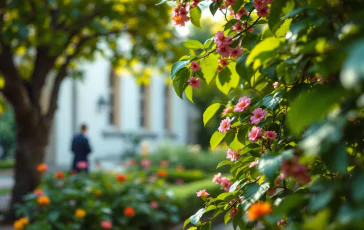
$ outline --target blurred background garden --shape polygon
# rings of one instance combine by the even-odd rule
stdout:
[[[227,97],[215,88],[197,90],[193,97],[194,103],[189,102],[184,95],[184,101],[175,94],[170,78],[171,64],[186,51],[179,43],[187,39],[195,39],[202,42],[212,36],[213,29],[221,25],[219,18],[213,20],[202,17],[203,30],[192,28],[190,21],[183,29],[171,27],[171,9],[168,5],[156,6],[159,1],[92,1],[56,0],[44,4],[39,1],[3,1],[0,6],[2,64],[0,78],[0,168],[0,215],[5,220],[11,210],[16,210],[15,229],[98,229],[109,229],[112,222],[114,229],[168,229],[177,228],[204,203],[196,197],[196,192],[204,188],[216,196],[221,190],[220,186],[212,182],[218,163],[226,159],[226,147],[209,150],[209,140],[218,125],[218,119],[212,119],[205,128],[202,121],[202,113],[210,103],[223,101]],[[74,175],[70,170],[72,161],[71,142],[73,136],[78,133],[81,124],[87,124],[89,128],[87,135],[92,149],[88,164],[91,172]],[[21,103],[6,91],[18,80],[22,82],[12,90],[26,94]],[[12,206],[18,198],[12,196],[19,193],[21,187],[26,194],[24,206]],[[32,145],[35,136],[45,141],[41,144]],[[38,111],[28,113],[20,110],[29,106]],[[32,124],[33,116],[44,123]],[[40,178],[30,176],[37,169]],[[32,155],[30,162],[20,156]],[[32,181],[41,181],[34,190]],[[4,63],[3,58],[9,58],[13,61]],[[208,9],[208,5],[201,3],[202,9]],[[224,174],[229,172],[222,167],[220,171]],[[45,155],[40,161],[36,154]],[[150,24],[150,20],[155,20],[155,24]]]

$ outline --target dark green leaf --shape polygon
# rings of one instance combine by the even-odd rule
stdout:
[[[250,67],[246,65],[246,61],[249,54],[250,53],[246,53],[237,60],[236,67],[236,71],[242,79],[243,79],[247,82],[250,82],[251,76],[252,78],[253,73]]]
[[[171,75],[172,77],[172,81],[179,70],[180,71],[183,67],[184,67],[190,63],[190,61],[188,60],[181,60],[183,61],[178,61],[172,65]]]
[[[179,71],[178,71],[174,79],[173,80],[173,86],[175,91],[180,98],[182,98],[182,95],[184,91],[188,85],[188,80],[190,75],[190,71],[188,68],[184,67]]]
[[[274,94],[275,95],[270,94],[265,96],[263,99],[263,105],[268,108],[272,110],[274,110],[278,104],[282,101],[283,98],[281,97],[282,91],[279,91]]]
[[[217,169],[223,166],[227,165],[231,165],[233,163],[229,160],[225,160],[221,162],[217,165],[216,169]]]
[[[211,14],[214,16],[217,11],[219,8],[219,4],[216,2],[212,2],[209,7]]]

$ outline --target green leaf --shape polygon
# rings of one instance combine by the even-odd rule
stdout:
[[[176,75],[174,79],[173,80],[173,86],[176,93],[181,99],[182,97],[183,91],[185,90],[188,85],[188,82],[187,82],[190,75],[190,71],[188,68],[184,67],[176,74]]]
[[[209,7],[211,14],[214,16],[218,9],[219,9],[219,5],[218,2],[212,2]]]
[[[242,0],[236,0],[235,4],[233,6],[232,4],[232,9],[233,9],[235,13],[240,10],[240,9],[244,3],[246,1]]]
[[[210,140],[211,149],[214,150],[221,142],[224,138],[226,134],[227,133],[222,133],[218,131],[215,131]]]
[[[190,10],[190,15],[192,24],[196,26],[197,27],[201,27],[200,21],[202,12],[200,8],[199,7],[195,7]]]
[[[205,111],[203,115],[203,121],[205,127],[207,123],[213,116],[214,116],[219,109],[220,109],[221,105],[220,103],[215,103],[211,105],[205,110]]]
[[[359,202],[360,201],[364,201],[364,182],[363,184],[364,178],[364,172],[359,172],[353,176],[352,187],[353,188],[352,195],[355,201]]]
[[[301,229],[305,230],[320,229],[328,229],[328,224],[330,216],[330,212],[329,209],[326,209],[316,214],[310,218],[306,218],[303,225],[302,224]]]
[[[172,77],[172,81],[179,70],[180,71],[183,67],[184,67],[190,63],[190,61],[188,60],[184,60],[182,61],[178,61],[172,65],[171,75]]]
[[[229,191],[230,193],[235,191],[238,186],[244,181],[247,179],[242,179],[240,180],[239,180],[235,182],[230,186]]]
[[[205,224],[201,225],[200,230],[210,230],[212,226],[212,223],[210,222],[206,222],[208,223],[203,223]]]
[[[272,4],[270,8],[270,12],[268,18],[268,24],[270,29],[273,33],[277,35],[276,33],[277,31],[281,26],[281,25],[285,23],[285,21],[283,20],[281,20],[281,16],[285,13],[290,12],[294,7],[294,1],[290,0],[275,0]],[[287,30],[286,33],[288,30],[287,28]]]
[[[232,194],[228,192],[224,192],[224,193],[219,194],[216,199],[219,200],[226,200],[226,198],[232,196]]]
[[[224,222],[225,226],[231,219],[230,217],[230,213],[231,212],[227,211],[224,216]]]
[[[265,62],[270,59],[274,56],[276,50],[280,47],[281,43],[279,39],[274,37],[269,37],[256,45],[252,50],[249,55],[247,59],[246,64],[249,65],[253,64],[253,69],[257,69],[258,68]]]
[[[226,136],[226,142],[229,147],[230,148],[235,151],[237,152],[245,146],[238,140],[238,133],[232,132],[228,132],[228,134]]]
[[[185,229],[185,228],[190,222],[190,218],[189,218],[185,220],[183,225],[183,229]]]
[[[201,60],[200,64],[201,70],[207,83],[209,84],[211,82],[215,75],[218,65],[218,59],[216,55],[211,54]]]
[[[250,80],[253,74],[253,72],[250,67],[246,65],[246,61],[248,57],[249,53],[246,53],[239,58],[236,63],[236,71],[242,79],[243,79],[247,82],[250,82]]]
[[[200,41],[196,40],[187,40],[182,42],[183,46],[189,49],[204,49],[204,47],[202,43]]]
[[[269,188],[269,184],[270,183],[266,182],[260,185],[259,185],[256,183],[251,183],[246,185],[243,193],[247,201],[251,202],[249,203],[254,203],[259,200],[262,195],[265,194],[266,190],[267,192]]]
[[[225,160],[221,162],[217,165],[216,169],[217,169],[223,166],[227,165],[231,165],[233,163],[229,160]]]
[[[239,75],[236,73],[235,68],[235,63],[230,63],[228,67],[224,68],[219,74],[217,79],[216,77],[216,84],[218,89],[226,95],[228,95],[228,94],[232,88],[236,88],[238,86],[239,82]]]
[[[325,163],[332,172],[337,172],[342,174],[346,174],[348,173],[347,169],[348,165],[348,154],[346,150],[346,148],[344,144],[339,144],[338,146],[334,148],[334,150],[324,154],[322,157]]]
[[[193,90],[191,86],[187,86],[185,90],[185,94],[189,101],[193,103],[194,103],[193,100]]]
[[[364,40],[360,40],[360,41],[355,43],[352,47],[350,51],[349,55],[346,61],[343,66],[340,76],[340,80],[345,89],[354,89],[358,91],[362,90],[362,83],[364,79],[364,61],[363,57],[364,49]]]
[[[190,222],[194,225],[196,226],[199,222],[201,218],[205,211],[205,208],[201,208],[197,213],[190,217]]]
[[[313,122],[321,120],[339,100],[343,95],[343,91],[339,89],[333,88],[326,88],[320,87],[308,93],[303,94],[297,99],[292,103],[291,109],[287,115],[287,119],[289,127],[297,134],[304,130],[307,126]]]
[[[270,94],[265,96],[263,99],[263,105],[268,108],[272,110],[274,110],[277,105],[281,102],[283,98],[281,97],[282,91],[279,91],[274,94],[275,95]]]

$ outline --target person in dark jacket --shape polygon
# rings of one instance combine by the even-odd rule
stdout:
[[[88,139],[86,135],[88,130],[88,127],[84,124],[82,125],[81,126],[81,133],[74,136],[72,140],[72,144],[71,149],[74,155],[74,157],[72,165],[72,171],[78,172],[83,171],[88,172],[88,156],[91,152],[91,147],[90,147]]]

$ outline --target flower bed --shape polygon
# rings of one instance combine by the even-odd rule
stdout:
[[[15,229],[37,230],[58,229],[99,229],[163,229],[167,224],[179,222],[177,202],[172,192],[167,189],[163,179],[158,178],[154,181],[147,180],[146,175],[142,172],[132,176],[124,175],[116,175],[100,172],[88,175],[84,173],[70,175],[60,172],[45,177],[40,188],[25,197],[25,204],[17,207],[17,214],[20,218],[14,224]]]

